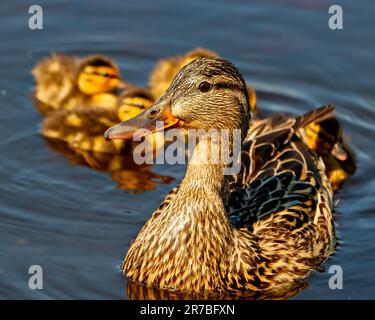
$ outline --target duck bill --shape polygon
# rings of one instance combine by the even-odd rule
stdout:
[[[129,88],[129,84],[128,84],[125,82],[120,80],[120,77],[119,79],[118,77],[119,81],[117,85],[117,89],[121,90],[125,90]]]
[[[104,133],[104,137],[108,140],[119,139],[123,140],[127,139],[138,138],[169,128],[179,127],[183,124],[179,119],[174,117],[171,113],[169,104],[163,103],[155,103],[137,116],[133,118],[118,124],[110,128]]]

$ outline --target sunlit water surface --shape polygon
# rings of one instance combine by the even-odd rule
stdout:
[[[372,1],[335,1],[344,7],[344,30],[333,31],[328,28],[328,7],[332,2],[323,0],[255,1],[187,1],[183,2],[167,1],[152,2],[140,1],[90,1],[84,2],[66,1],[40,2],[44,10],[44,30],[32,31],[27,26],[29,1],[0,3],[2,29],[0,38],[0,298],[127,298],[126,282],[118,269],[130,241],[170,189],[179,182],[186,167],[161,165],[146,169],[146,178],[138,181],[140,193],[116,188],[117,184],[109,174],[80,165],[50,147],[38,133],[41,117],[34,108],[30,97],[34,82],[29,71],[39,59],[54,50],[81,55],[100,52],[111,56],[119,63],[125,80],[145,86],[149,72],[157,59],[186,51],[198,46],[210,48],[236,64],[258,93],[259,108],[268,111],[278,111],[297,114],[326,103],[337,105],[337,113],[357,155],[359,169],[339,194],[340,202],[336,228],[341,239],[338,251],[325,263],[326,271],[314,273],[307,281],[308,287],[295,295],[294,299],[372,299],[375,291],[375,243],[374,166],[375,96],[373,87],[375,78],[374,5]],[[42,265],[44,272],[44,290],[28,289],[28,267],[33,264]],[[327,271],[331,265],[340,265],[345,273],[343,290],[330,290],[328,284],[330,275]]]

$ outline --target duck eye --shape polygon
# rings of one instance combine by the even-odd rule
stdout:
[[[102,73],[102,76],[108,78],[110,76],[109,73],[105,72],[106,73]]]
[[[198,88],[200,88],[198,89],[202,92],[207,92],[212,88],[212,84],[206,81],[204,81],[200,83]]]

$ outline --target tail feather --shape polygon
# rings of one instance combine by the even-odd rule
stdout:
[[[330,104],[317,108],[312,110],[302,115],[295,118],[295,122],[293,126],[293,130],[297,130],[300,128],[302,128],[309,124],[313,122],[319,122],[324,120],[333,116],[335,109],[334,105]]]

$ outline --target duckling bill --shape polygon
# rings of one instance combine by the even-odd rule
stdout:
[[[354,174],[357,167],[355,154],[351,149],[348,143],[344,141],[343,134],[343,130],[341,125],[337,118],[332,117],[316,123],[313,123],[305,127],[300,133],[303,140],[309,148],[318,154],[323,160],[325,164],[327,174],[332,184],[334,191],[338,191],[344,182],[348,180],[350,175]]]

